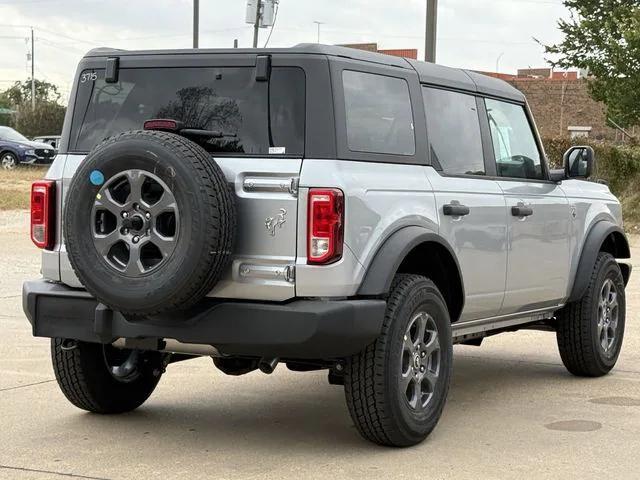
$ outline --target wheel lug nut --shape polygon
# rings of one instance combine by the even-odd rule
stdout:
[[[121,216],[124,218],[128,218],[129,215],[128,212],[124,211],[121,214]]]
[[[123,231],[123,235],[124,233],[125,235],[129,234],[129,230],[128,229],[124,229]]]
[[[150,219],[151,217],[151,216],[150,212],[146,212],[145,217],[146,219]]]
[[[424,372],[425,371],[425,367],[423,366],[420,367],[420,372]]]
[[[132,240],[134,244],[135,243],[138,243],[139,239],[139,237],[138,236],[134,236]]]
[[[426,352],[422,351],[424,352],[421,352],[421,357],[424,358],[426,356]]]

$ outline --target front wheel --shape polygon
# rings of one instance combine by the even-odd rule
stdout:
[[[625,286],[621,271],[614,257],[610,253],[600,252],[597,257],[586,292],[581,299],[564,307],[557,315],[557,341],[562,361],[569,372],[577,376],[594,377],[605,375],[614,367],[621,350],[625,324]]]
[[[351,416],[360,434],[366,439],[382,445],[404,447],[414,445],[424,440],[435,427],[441,415],[448,392],[452,368],[452,344],[450,318],[446,304],[436,285],[427,278],[417,275],[399,274],[394,280],[387,303],[387,309],[380,337],[362,352],[349,358],[347,362],[344,379],[346,399]]]
[[[163,371],[162,354],[158,352],[145,352],[136,350],[116,349],[110,345],[82,342],[75,342],[59,339],[52,339],[51,344],[52,363],[58,385],[68,400],[78,408],[96,413],[107,414],[121,413],[133,410],[143,404],[155,389]]]
[[[7,152],[2,155],[1,162],[2,168],[6,170],[12,170],[16,168],[18,164],[18,163],[17,159],[15,155],[9,152]]]

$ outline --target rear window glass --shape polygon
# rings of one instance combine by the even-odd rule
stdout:
[[[167,118],[179,121],[187,128],[208,130],[222,133],[222,138],[205,138],[199,142],[210,152],[232,154],[267,155],[302,155],[304,151],[305,79],[303,70],[293,67],[273,67],[269,83],[255,81],[255,68],[226,68],[164,68],[120,69],[118,83],[105,83],[103,70],[88,70],[81,73],[73,121],[70,145],[73,151],[87,152],[104,139],[125,131],[142,129],[145,121],[156,118]]]
[[[343,74],[348,146],[351,151],[404,155],[415,155],[415,142],[412,111],[408,84],[404,79],[360,72],[345,70]]]

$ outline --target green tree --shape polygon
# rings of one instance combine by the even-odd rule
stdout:
[[[54,102],[43,102],[37,103],[34,111],[29,102],[16,108],[16,113],[12,115],[11,126],[24,135],[28,137],[32,137],[42,135],[59,135],[62,129],[66,108]]]
[[[55,85],[45,81],[36,80],[35,84],[36,102],[36,108],[32,110],[31,99],[31,80],[26,80],[22,82],[16,82],[6,90],[0,93],[0,106],[15,112],[15,113],[0,115],[0,125],[7,125],[12,127],[27,136],[61,134],[66,108],[59,103],[60,95]]]
[[[559,20],[558,25],[564,36],[564,40],[558,44],[545,46],[546,53],[552,55],[552,65],[563,68],[575,68],[586,69],[591,76],[589,82],[590,92],[593,98],[605,103],[610,117],[623,126],[640,124],[640,2],[636,0],[564,0],[564,5],[570,10],[570,18]]]
[[[21,82],[19,80],[6,90],[0,94],[0,104],[10,105],[15,107],[31,102],[31,80],[29,79]],[[55,84],[35,79],[35,90],[36,102],[52,102],[57,103],[60,99],[60,94]]]

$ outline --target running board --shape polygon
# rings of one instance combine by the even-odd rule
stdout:
[[[562,304],[552,307],[502,316],[492,317],[485,319],[473,320],[460,323],[453,323],[452,330],[453,343],[459,343],[469,339],[481,336],[495,330],[499,330],[519,325],[523,325],[553,318],[553,313],[562,307]]]

